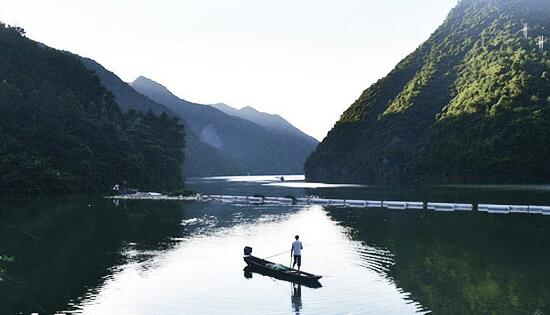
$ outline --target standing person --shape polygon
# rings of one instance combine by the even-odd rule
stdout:
[[[299,237],[300,236],[296,235],[295,240],[292,244],[291,251],[291,255],[293,255],[294,259],[294,263],[293,263],[292,267],[293,269],[296,264],[298,265],[298,270],[300,270],[301,264],[301,251],[303,248],[302,242],[300,240],[299,242]]]

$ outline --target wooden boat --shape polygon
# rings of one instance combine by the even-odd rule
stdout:
[[[312,274],[287,267],[280,264],[274,263],[251,255],[252,249],[249,247],[245,247],[244,261],[247,263],[249,271],[253,271],[264,275],[287,281],[305,285],[311,287],[321,287],[319,280],[322,276]]]

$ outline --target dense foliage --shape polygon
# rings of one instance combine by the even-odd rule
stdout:
[[[550,2],[545,0],[463,0],[452,11],[444,23],[427,41],[400,63],[388,76],[371,86],[343,115],[333,129],[306,162],[306,174],[309,179],[322,180],[370,182],[406,182],[415,181],[451,183],[493,182],[540,183],[550,180],[550,84],[550,55],[548,51],[541,51],[537,45],[538,35],[550,36]],[[524,22],[529,24],[529,37],[525,40],[521,31]]]
[[[5,266],[4,268],[3,264],[10,263],[14,262],[15,259],[13,257],[5,256],[0,255],[0,281],[1,283],[4,279],[4,274],[6,271]]]
[[[78,59],[71,55],[49,48],[25,38],[20,30],[1,24],[0,29],[0,191],[4,194],[10,192],[67,192],[100,191],[110,188],[113,184],[124,182],[142,189],[171,189],[180,188],[182,184],[181,164],[183,157],[183,128],[175,119],[165,115],[155,116],[152,112],[144,113],[133,111],[122,113],[112,96],[101,86],[97,77],[87,70]]]

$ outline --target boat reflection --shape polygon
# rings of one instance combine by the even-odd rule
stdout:
[[[259,268],[255,268],[247,266],[243,269],[244,273],[244,277],[248,279],[252,279],[253,277],[253,273],[259,274],[265,276],[273,278],[277,278],[277,279],[295,284],[302,285],[306,287],[311,288],[317,289],[322,287],[321,283],[318,281],[308,281],[300,282],[295,280],[293,281],[282,278],[275,277],[274,275],[267,273],[263,270]]]
[[[301,295],[302,289],[302,285],[312,288],[319,288],[323,286],[318,282],[316,283],[319,285],[313,284],[308,284],[306,283],[302,284],[298,283],[290,282],[291,286],[291,306],[293,311],[295,315],[300,315],[303,308],[302,296]],[[265,274],[264,274],[258,270],[252,270],[255,268],[247,267],[244,268],[244,277],[248,279],[253,279],[253,273],[257,273],[266,276],[270,276]],[[282,280],[285,281],[287,280]]]

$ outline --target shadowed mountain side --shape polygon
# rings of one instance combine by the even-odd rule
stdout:
[[[219,175],[236,175],[244,173],[244,168],[236,161],[227,156],[221,151],[206,144],[200,141],[198,137],[193,132],[192,128],[187,128],[185,140],[186,144],[185,153],[185,159],[183,165],[184,174],[188,177],[208,176]],[[178,117],[186,127],[189,126],[185,118],[175,114],[170,110],[137,91],[127,83],[121,80],[118,76],[90,58],[79,57],[86,68],[92,71],[99,77],[101,84],[111,92],[122,109],[126,111],[130,109],[146,112],[150,110],[157,114],[165,112],[172,116]]]
[[[146,97],[135,90],[125,82],[120,79],[117,75],[107,69],[97,62],[91,59],[79,56],[84,66],[95,73],[100,80],[101,84],[105,87],[114,95],[115,99],[124,111],[131,109],[144,112],[151,110],[156,114],[160,114],[164,112],[174,117],[170,110]]]
[[[298,174],[303,172],[303,163],[310,152],[314,149],[315,145],[296,137],[281,134],[244,119],[232,116],[210,106],[192,103],[179,98],[173,94],[165,87],[147,78],[140,77],[131,84],[136,90],[168,108],[179,117],[183,117],[189,124],[190,129],[196,134],[201,141],[224,152],[229,158],[240,163],[245,169],[245,173],[256,174],[270,174],[277,173]]]
[[[238,161],[232,159],[219,150],[211,146],[200,141],[198,137],[193,133],[190,133],[186,139],[186,158],[184,162],[184,172],[190,177],[220,176],[225,175],[240,175],[245,173],[244,168]]]

